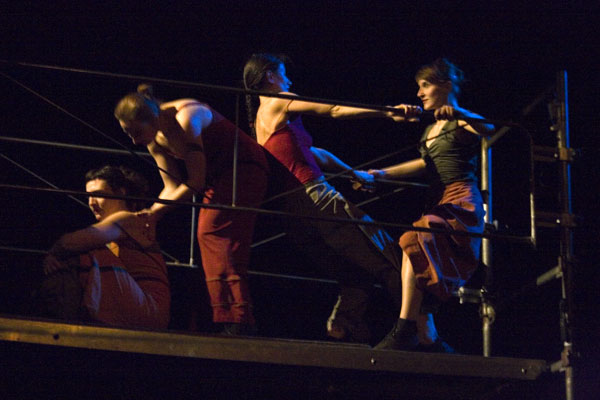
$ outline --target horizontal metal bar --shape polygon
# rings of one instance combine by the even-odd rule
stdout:
[[[321,278],[308,277],[295,275],[276,273],[266,272],[253,270],[249,270],[248,273],[252,275],[279,278],[293,280],[309,281],[313,282],[335,284],[339,283],[336,280]],[[33,254],[44,255],[48,253],[46,250],[33,249],[10,246],[0,246],[0,251],[32,253]],[[182,263],[176,261],[174,262],[166,262],[166,265],[173,267],[192,268],[198,268],[199,266],[194,264]],[[376,287],[380,287],[380,285],[373,285]]]
[[[192,202],[166,200],[162,199],[132,196],[113,195],[94,193],[93,197],[114,198],[119,199],[161,203],[165,204],[191,206],[202,208],[242,211],[277,216],[297,218],[367,226],[376,226],[396,228],[406,231],[429,232],[449,235],[488,238],[518,242],[530,244],[532,238],[509,235],[505,235],[490,233],[475,233],[446,229],[416,227],[411,225],[388,222],[374,221],[366,221],[362,220],[320,216],[304,215],[281,211],[247,207],[218,204],[211,204]],[[37,191],[53,193],[73,194],[84,196],[90,196],[90,193],[79,191],[47,188],[31,187],[19,185],[0,184],[0,188],[30,191]]]
[[[13,62],[6,60],[0,60],[0,63],[22,67],[34,68],[99,76],[139,81],[155,82],[175,86],[207,89],[238,94],[280,98],[302,101],[362,108],[402,114],[400,110],[390,106],[385,106],[340,100],[296,95],[291,94],[274,93],[227,86],[160,78],[130,74],[116,73],[78,68],[22,62]],[[470,122],[488,123],[503,126],[520,127],[521,125],[513,121],[467,117],[461,116],[460,119]],[[432,116],[434,112],[425,112]]]
[[[0,141],[19,143],[39,145],[79,150],[99,152],[112,154],[131,155],[132,152],[140,156],[151,157],[148,152],[132,151],[111,148],[88,146],[73,144],[50,141],[45,141],[12,137],[0,136]]]

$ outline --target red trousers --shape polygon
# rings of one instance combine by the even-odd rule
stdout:
[[[83,290],[82,306],[91,320],[115,326],[135,327],[161,329],[166,329],[169,323],[170,311],[170,295],[168,282],[156,280],[141,280],[137,282],[128,272],[122,261],[106,248],[100,248],[81,255],[79,259],[81,271],[79,277]],[[161,259],[159,253],[156,257]]]
[[[248,284],[247,268],[250,255],[250,250],[256,217],[256,213],[244,211],[222,210],[202,208],[199,214],[198,239],[207,286],[213,312],[213,322],[220,322],[254,324],[255,320],[252,311],[252,304]],[[243,164],[238,165],[237,188],[237,206],[259,208],[267,188],[267,173],[263,168],[255,164]],[[218,204],[231,205],[232,193],[232,171],[223,171],[221,177],[205,195],[203,202],[207,204]]]

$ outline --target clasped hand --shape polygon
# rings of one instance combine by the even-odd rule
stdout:
[[[392,107],[399,110],[399,112],[388,111],[388,116],[396,122],[406,122],[404,121],[413,122],[418,122],[420,114],[423,112],[422,108],[418,106],[405,104],[399,104]]]

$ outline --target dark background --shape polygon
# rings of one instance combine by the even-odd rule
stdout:
[[[306,1],[293,5],[266,2],[256,6],[234,1],[154,6],[117,3],[79,6],[59,1],[46,5],[24,2],[0,9],[0,71],[57,104],[52,106],[5,76],[0,76],[0,135],[112,148],[118,147],[96,131],[58,109],[57,105],[115,140],[128,144],[111,113],[117,101],[141,81],[14,65],[21,62],[239,87],[244,62],[254,52],[286,53],[294,62],[287,71],[296,94],[376,104],[417,103],[414,73],[419,66],[446,55],[463,69],[468,79],[459,104],[492,119],[520,121],[525,129],[513,129],[494,146],[494,217],[506,233],[528,234],[528,133],[537,145],[557,145],[546,105],[550,95],[523,118],[523,110],[556,82],[557,71],[568,71],[571,143],[578,153],[572,168],[573,210],[581,219],[575,233],[576,349],[582,353],[583,365],[599,356],[594,345],[600,330],[596,312],[598,237],[596,206],[599,202],[597,173],[599,84],[597,27],[600,20],[595,2],[525,2],[521,5],[474,7],[466,2],[413,6]],[[540,288],[517,291],[557,263],[558,245],[556,230],[540,230],[538,249],[505,241],[494,243],[494,294],[500,306],[494,329],[494,355],[558,359],[561,351],[558,304],[561,288],[557,280]],[[334,285],[253,275],[252,282],[261,335],[323,339],[323,323],[335,298]],[[0,246],[47,249],[60,234],[94,222],[88,211],[63,195],[2,188],[0,199]],[[384,120],[337,121],[305,117],[305,122],[317,146],[328,149],[353,166],[401,149],[408,149],[399,155],[370,166],[381,167],[417,156],[415,145],[425,124],[403,125]],[[125,164],[144,172],[157,194],[161,186],[157,172],[150,166],[134,158],[0,141],[1,153],[62,189],[82,190],[85,171],[107,163]],[[38,277],[41,256],[13,251],[0,252],[0,313],[19,313]],[[185,330],[193,317],[200,329],[210,329],[200,271],[170,268],[174,291],[173,328]],[[482,352],[476,305],[445,304],[438,318],[440,332],[462,352],[476,354]],[[251,270],[321,277],[283,238],[254,250]],[[410,189],[363,207],[377,220],[410,223],[420,212],[422,192]],[[236,114],[236,96],[217,90],[155,84],[155,93],[164,100],[188,96],[204,100],[234,121]],[[161,222],[160,235],[162,248],[187,263],[190,209],[180,209]],[[541,209],[557,211],[557,165],[539,165],[535,176]],[[41,187],[46,185],[5,158],[0,158],[1,183]],[[393,316],[382,294],[377,294],[371,314],[375,335],[384,334]],[[256,239],[277,233],[276,221],[262,217]],[[339,188],[358,204],[370,196],[351,192],[347,181],[337,181]],[[596,372],[582,367],[581,377],[591,386]],[[244,100],[240,100],[240,126],[246,130]],[[394,187],[381,187],[382,194]],[[398,237],[401,230],[389,230]]]

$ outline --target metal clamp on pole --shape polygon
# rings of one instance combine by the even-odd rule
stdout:
[[[480,304],[479,315],[482,321],[483,356],[487,357],[491,356],[491,325],[495,322],[496,314],[495,308],[489,300],[488,292],[484,287],[480,289],[475,289],[460,287],[454,294],[454,296],[458,297],[460,304],[469,303]]]

